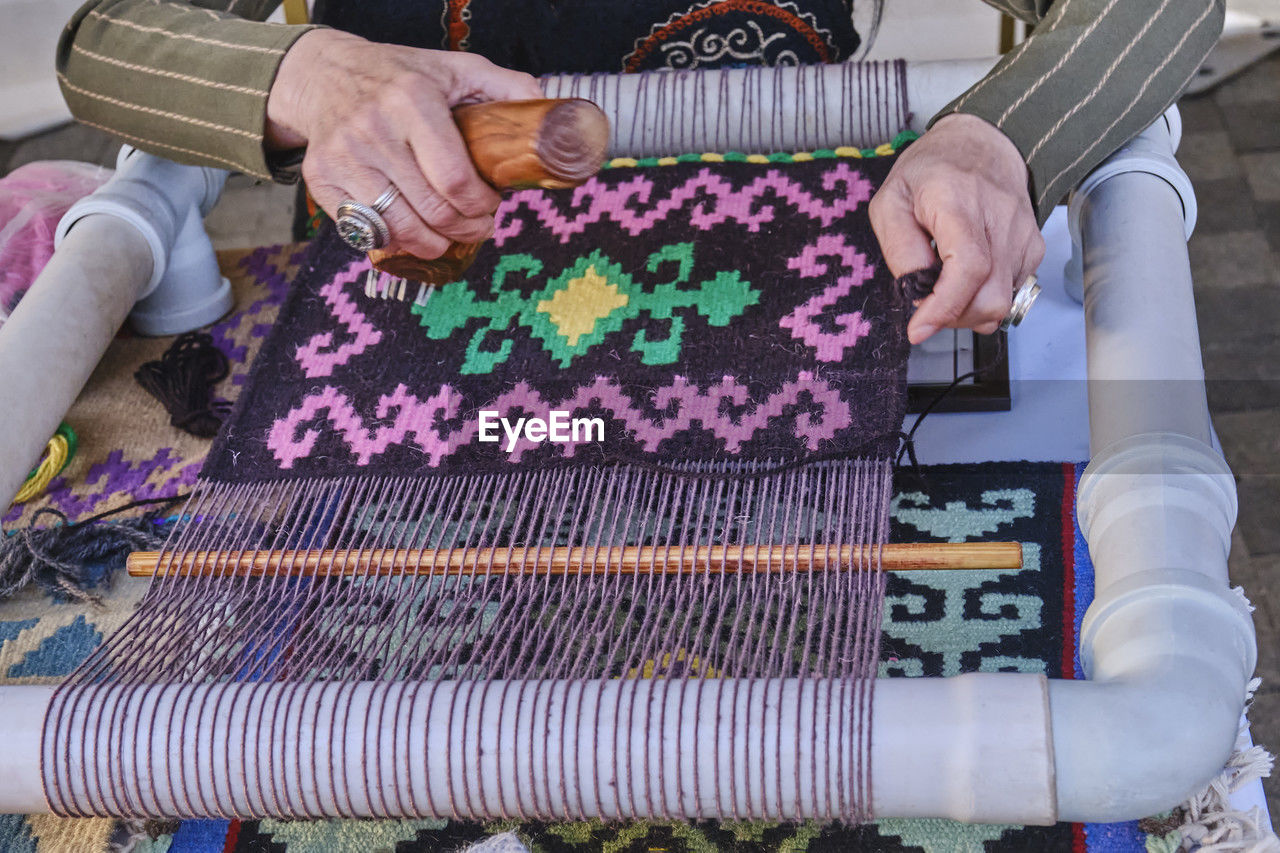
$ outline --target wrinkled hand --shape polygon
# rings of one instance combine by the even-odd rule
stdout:
[[[270,92],[267,107],[267,146],[276,150],[307,146],[301,172],[314,199],[332,216],[345,198],[370,204],[392,183],[401,194],[382,215],[391,235],[390,252],[407,252],[425,259],[440,257],[452,241],[475,242],[489,237],[500,196],[478,176],[450,113],[451,106],[476,101],[540,98],[544,95],[533,76],[504,69],[475,54],[417,49],[375,43],[334,30],[320,29],[304,34],[286,54]]]
[[[911,343],[920,343],[942,327],[970,328],[985,335],[995,331],[1009,310],[1014,289],[1037,269],[1046,247],[1038,229],[1027,188],[1027,169],[1017,148],[1000,130],[973,115],[955,114],[944,117],[901,155],[869,206],[870,220],[890,272],[895,277],[942,262],[942,272],[932,294],[921,301],[907,328]]]

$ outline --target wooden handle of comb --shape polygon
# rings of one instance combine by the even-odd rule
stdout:
[[[556,189],[577,186],[596,173],[604,161],[609,135],[609,120],[596,105],[584,99],[542,99],[536,100],[491,102],[459,106],[452,113],[479,175],[497,189],[541,188]],[[481,244],[453,243],[441,258],[426,261],[409,254],[374,250],[368,254],[376,268],[399,277],[435,285],[457,280],[473,260]]]

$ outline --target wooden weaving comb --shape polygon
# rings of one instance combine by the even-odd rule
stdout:
[[[452,114],[480,177],[498,190],[532,188],[559,189],[577,186],[598,172],[603,163],[609,139],[609,122],[604,112],[588,100],[574,98],[491,102],[459,106]],[[412,282],[419,284],[415,301],[424,303],[436,286],[458,280],[473,261],[482,243],[453,243],[439,259],[424,259],[408,254],[374,250],[368,253],[373,265],[364,287],[369,296],[406,299]]]

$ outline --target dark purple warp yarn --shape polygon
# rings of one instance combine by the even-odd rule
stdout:
[[[931,294],[940,276],[942,265],[938,262],[928,268],[924,268],[909,272],[895,279],[895,284],[907,302],[912,303],[918,302]]]
[[[188,332],[178,337],[160,359],[142,364],[135,373],[135,380],[166,408],[172,425],[194,436],[206,438],[214,438],[231,407],[227,401],[213,399],[213,387],[229,375],[229,363],[225,354],[215,345],[211,336],[206,333]]]

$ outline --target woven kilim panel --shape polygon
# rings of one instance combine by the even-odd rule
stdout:
[[[318,240],[264,350],[232,423],[203,469],[207,480],[238,482],[285,477],[499,471],[615,461],[790,461],[823,456],[884,457],[894,445],[903,413],[905,359],[904,307],[896,297],[867,220],[867,203],[893,158],[828,157],[781,162],[690,162],[609,168],[575,192],[516,192],[498,211],[495,237],[463,280],[443,287],[422,306],[368,298],[362,285],[369,264],[326,231]],[[482,441],[481,410],[509,420],[547,416],[552,409],[603,421],[603,435],[584,426],[568,443],[509,438],[490,420],[494,442]]]

